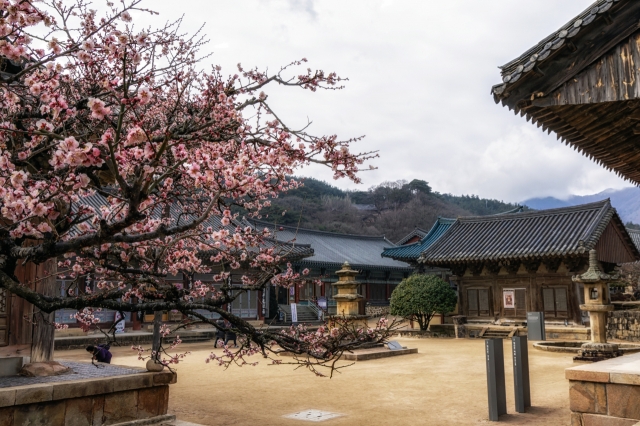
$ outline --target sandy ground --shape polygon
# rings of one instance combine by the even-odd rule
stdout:
[[[484,341],[480,339],[397,339],[405,346],[419,348],[419,354],[367,361],[360,361],[330,379],[317,377],[306,370],[296,370],[291,366],[272,366],[263,361],[257,366],[233,367],[226,369],[203,362],[212,349],[212,343],[186,344],[181,347],[192,352],[177,368],[178,383],[171,386],[170,412],[182,420],[208,425],[304,425],[312,422],[287,419],[281,416],[303,410],[314,409],[344,414],[321,424],[340,426],[347,425],[464,425],[491,424],[488,419]],[[571,354],[548,353],[529,348],[532,408],[525,414],[515,413],[513,391],[512,363],[510,357],[510,340],[504,340],[508,414],[501,417],[501,423],[520,425],[569,425],[568,381],[564,379],[564,369],[573,365]],[[142,366],[129,348],[114,348],[112,364]],[[56,352],[56,359],[87,360],[88,354],[80,349]]]

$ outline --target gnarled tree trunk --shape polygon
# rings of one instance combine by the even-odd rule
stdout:
[[[35,308],[33,318],[35,322],[33,326],[31,348],[31,363],[35,362],[52,361],[54,354],[54,343],[55,329],[54,325],[55,319],[55,312],[47,314]],[[57,264],[56,259],[51,259],[42,264],[36,266],[36,279],[35,288],[41,294],[49,296],[54,296],[56,292],[56,280]]]

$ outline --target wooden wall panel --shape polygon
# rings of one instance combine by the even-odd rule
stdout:
[[[626,40],[620,43],[595,62],[551,93],[549,97],[555,105],[568,105],[591,104],[606,102],[623,101],[640,98],[640,33],[636,32]]]
[[[597,254],[598,260],[611,263],[627,263],[634,262],[635,260],[632,253],[620,231],[615,225],[612,219],[603,232],[595,247]]]

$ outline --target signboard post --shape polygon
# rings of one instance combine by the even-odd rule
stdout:
[[[545,319],[544,312],[527,312],[527,331],[528,339],[534,341],[542,341],[546,340]]]
[[[485,342],[485,348],[487,379],[489,418],[492,421],[499,421],[499,416],[507,413],[506,404],[506,390],[505,381],[504,362],[503,339],[487,339]]]
[[[520,413],[524,413],[526,408],[531,406],[528,354],[527,337],[525,336],[513,336],[512,341],[513,371],[514,379],[514,388],[516,412]]]
[[[115,333],[124,333],[125,329],[125,321],[119,311],[116,311],[115,314],[114,318],[114,322],[116,322],[115,329]]]
[[[293,303],[289,306],[291,306],[291,311],[292,323],[296,323],[298,322],[297,309],[297,304],[295,303]]]

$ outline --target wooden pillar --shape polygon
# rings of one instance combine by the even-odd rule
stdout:
[[[263,303],[263,295],[266,294],[266,290],[259,290],[256,292],[257,296],[257,305],[256,303],[257,311],[257,316],[259,320],[263,320],[264,319],[263,308],[264,304]],[[265,302],[268,304],[268,301]]]

